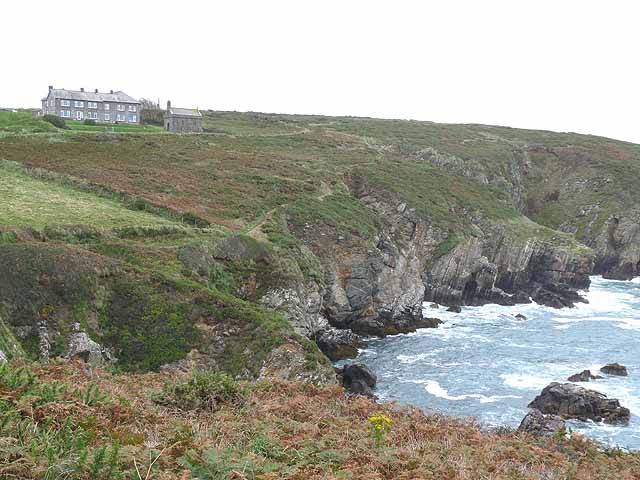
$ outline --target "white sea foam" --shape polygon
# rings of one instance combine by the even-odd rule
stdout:
[[[507,374],[501,374],[500,377],[502,378],[505,385],[518,389],[529,390],[541,390],[554,380],[553,377],[548,377],[526,374],[509,373]]]
[[[510,395],[496,395],[488,396],[481,394],[464,394],[455,396],[449,395],[447,390],[442,387],[436,380],[425,380],[425,390],[429,393],[434,396],[452,401],[457,401],[469,399],[478,399],[480,403],[492,403],[498,401],[496,400],[511,398],[521,398],[520,396]]]
[[[435,352],[426,352],[421,354],[411,355],[406,355],[402,354],[395,357],[400,363],[405,364],[413,364],[420,361],[424,360],[435,355]]]

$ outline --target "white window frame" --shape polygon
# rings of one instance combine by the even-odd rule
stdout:
[[[126,121],[125,115],[123,114],[118,113],[116,117],[116,121]]]
[[[70,118],[71,114],[72,113],[68,110],[61,110],[60,112],[60,116],[64,118]]]
[[[87,108],[92,109],[97,109],[98,107],[98,106],[97,102],[87,102]]]
[[[128,107],[128,111],[131,112],[136,112],[136,106],[134,105],[129,105]]]
[[[131,123],[137,123],[137,115],[129,115],[129,119],[128,122]]]
[[[121,104],[118,104],[117,106],[117,110],[120,111],[124,112],[125,110],[125,106]]]
[[[61,106],[66,107],[70,107],[70,100],[61,100]]]
[[[104,110],[106,111],[110,111],[110,104],[106,103],[104,105]]]
[[[91,119],[96,120],[98,119],[98,115],[97,112],[87,112],[88,118]]]
[[[84,108],[84,101],[76,101],[78,100],[74,101],[74,107],[79,108]]]
[[[104,120],[106,121],[110,121],[110,115],[109,113],[105,113],[104,116]]]

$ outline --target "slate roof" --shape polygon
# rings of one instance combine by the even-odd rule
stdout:
[[[202,117],[202,114],[197,110],[193,109],[177,108],[172,107],[168,109],[168,114],[171,115],[181,116],[196,117]]]
[[[61,89],[53,89],[48,93],[56,98],[72,100],[78,100],[96,102],[103,102],[107,101],[109,102],[130,103],[141,104],[138,100],[121,91],[110,93],[87,91],[84,92],[80,91]],[[44,100],[50,96],[46,96]]]

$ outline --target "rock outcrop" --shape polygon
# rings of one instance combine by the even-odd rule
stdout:
[[[373,389],[377,382],[377,377],[373,371],[363,364],[352,364],[350,365],[345,365],[343,369],[337,371],[338,375],[341,380],[344,387],[351,393],[372,397],[374,396]]]
[[[611,363],[613,364],[608,364],[600,368],[600,371],[608,375],[623,376],[628,376],[628,372],[625,366],[621,365],[617,363]]]
[[[322,385],[329,385],[337,383],[336,375],[332,367],[327,360],[326,364],[314,365],[312,369],[309,367],[305,349],[300,344],[294,343],[287,343],[276,348],[269,353],[263,364],[259,374],[259,380],[274,378],[293,381],[300,381]]]
[[[79,323],[75,323],[73,327],[73,333],[69,336],[67,352],[67,357],[73,359],[79,359],[91,365],[96,366],[115,362],[116,360],[110,353],[99,344],[91,339],[87,333],[82,331]]]
[[[593,375],[590,370],[583,370],[582,372],[572,375],[566,379],[568,380],[566,381],[575,382],[587,382],[591,380],[599,379],[603,378],[601,376]]]
[[[519,432],[524,432],[538,436],[544,436],[567,432],[565,422],[560,416],[552,414],[544,414],[538,410],[534,409],[529,411],[522,421],[518,429]]]
[[[592,420],[598,422],[603,421],[607,423],[628,423],[630,416],[630,410],[620,405],[618,399],[611,399],[601,393],[572,384],[554,382],[543,389],[541,393],[529,404],[529,408],[537,409],[544,414],[555,414],[567,419]]]
[[[366,347],[366,342],[358,335],[349,330],[340,330],[330,327],[321,331],[316,334],[316,342],[321,351],[332,361],[336,361],[349,358],[355,358],[358,353],[358,349]]]

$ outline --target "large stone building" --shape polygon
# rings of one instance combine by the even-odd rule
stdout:
[[[167,109],[164,115],[164,124],[167,131],[178,133],[197,133],[203,131],[202,124],[202,115],[198,110],[172,107],[170,100],[167,103]]]
[[[80,120],[91,119],[101,123],[121,123],[140,124],[140,102],[121,91],[105,93],[96,91],[86,93],[83,87],[79,91],[60,89],[55,89],[49,85],[48,95],[42,99],[41,115],[53,115],[67,119]]]

